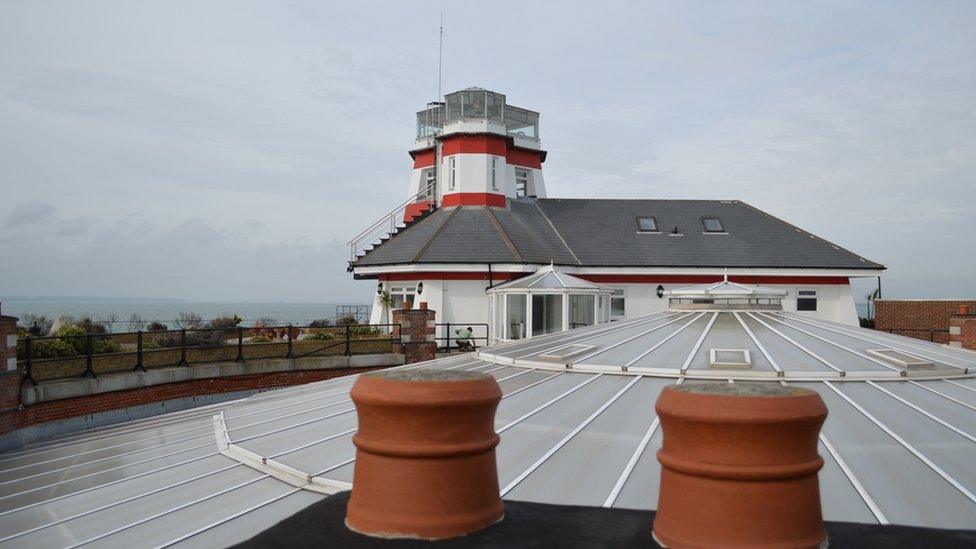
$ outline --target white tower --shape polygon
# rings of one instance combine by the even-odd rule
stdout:
[[[417,196],[417,203],[407,209],[405,216],[409,219],[424,211],[431,202],[441,207],[476,206],[505,207],[507,199],[523,196],[546,197],[542,166],[546,156],[539,139],[539,113],[508,105],[504,95],[479,88],[469,88],[445,95],[444,103],[432,103],[417,114],[417,135],[414,149],[410,151],[414,164],[408,198]]]

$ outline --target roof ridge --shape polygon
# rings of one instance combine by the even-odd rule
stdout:
[[[426,253],[432,243],[441,233],[461,208],[455,208],[432,234],[414,256],[412,260],[414,262],[418,262],[422,256]]]
[[[569,252],[577,263],[577,265],[583,265],[582,261],[578,257],[549,218],[541,208],[537,201],[532,204],[535,206],[547,223]]]
[[[509,236],[506,232],[490,207],[484,205],[483,208],[487,213],[488,218],[492,223],[496,230],[496,231],[508,247],[518,261],[523,262],[525,261],[523,256]]]

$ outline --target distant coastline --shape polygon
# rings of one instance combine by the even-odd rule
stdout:
[[[50,303],[54,302],[59,303],[184,303],[188,300],[177,298],[137,297],[107,297],[85,296],[0,296],[0,303]]]

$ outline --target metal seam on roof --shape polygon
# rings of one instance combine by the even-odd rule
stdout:
[[[945,471],[911,444],[886,425],[871,414],[849,396],[844,393],[837,388],[829,381],[824,380],[823,383],[878,427],[906,449],[960,492],[972,502],[976,504],[976,496],[957,480]]]
[[[829,440],[822,430],[819,435],[820,440],[843,473],[880,524],[886,525],[890,523],[879,506],[869,493],[837,450]]]
[[[503,497],[529,476],[567,443],[615,402],[628,390],[641,380],[643,376],[637,376],[622,388],[575,428],[566,435],[532,465],[520,474],[500,491],[500,495]]]
[[[968,439],[972,442],[976,443],[976,437],[948,422],[921,408],[900,396],[893,393],[887,389],[883,388],[873,381],[867,380],[867,384],[895,399],[918,412],[933,420],[947,428]]]

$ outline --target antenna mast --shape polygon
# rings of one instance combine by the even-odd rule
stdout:
[[[443,10],[441,10],[440,15],[439,43],[438,60],[438,92],[436,101],[440,102],[442,98],[442,76],[443,44]]]

